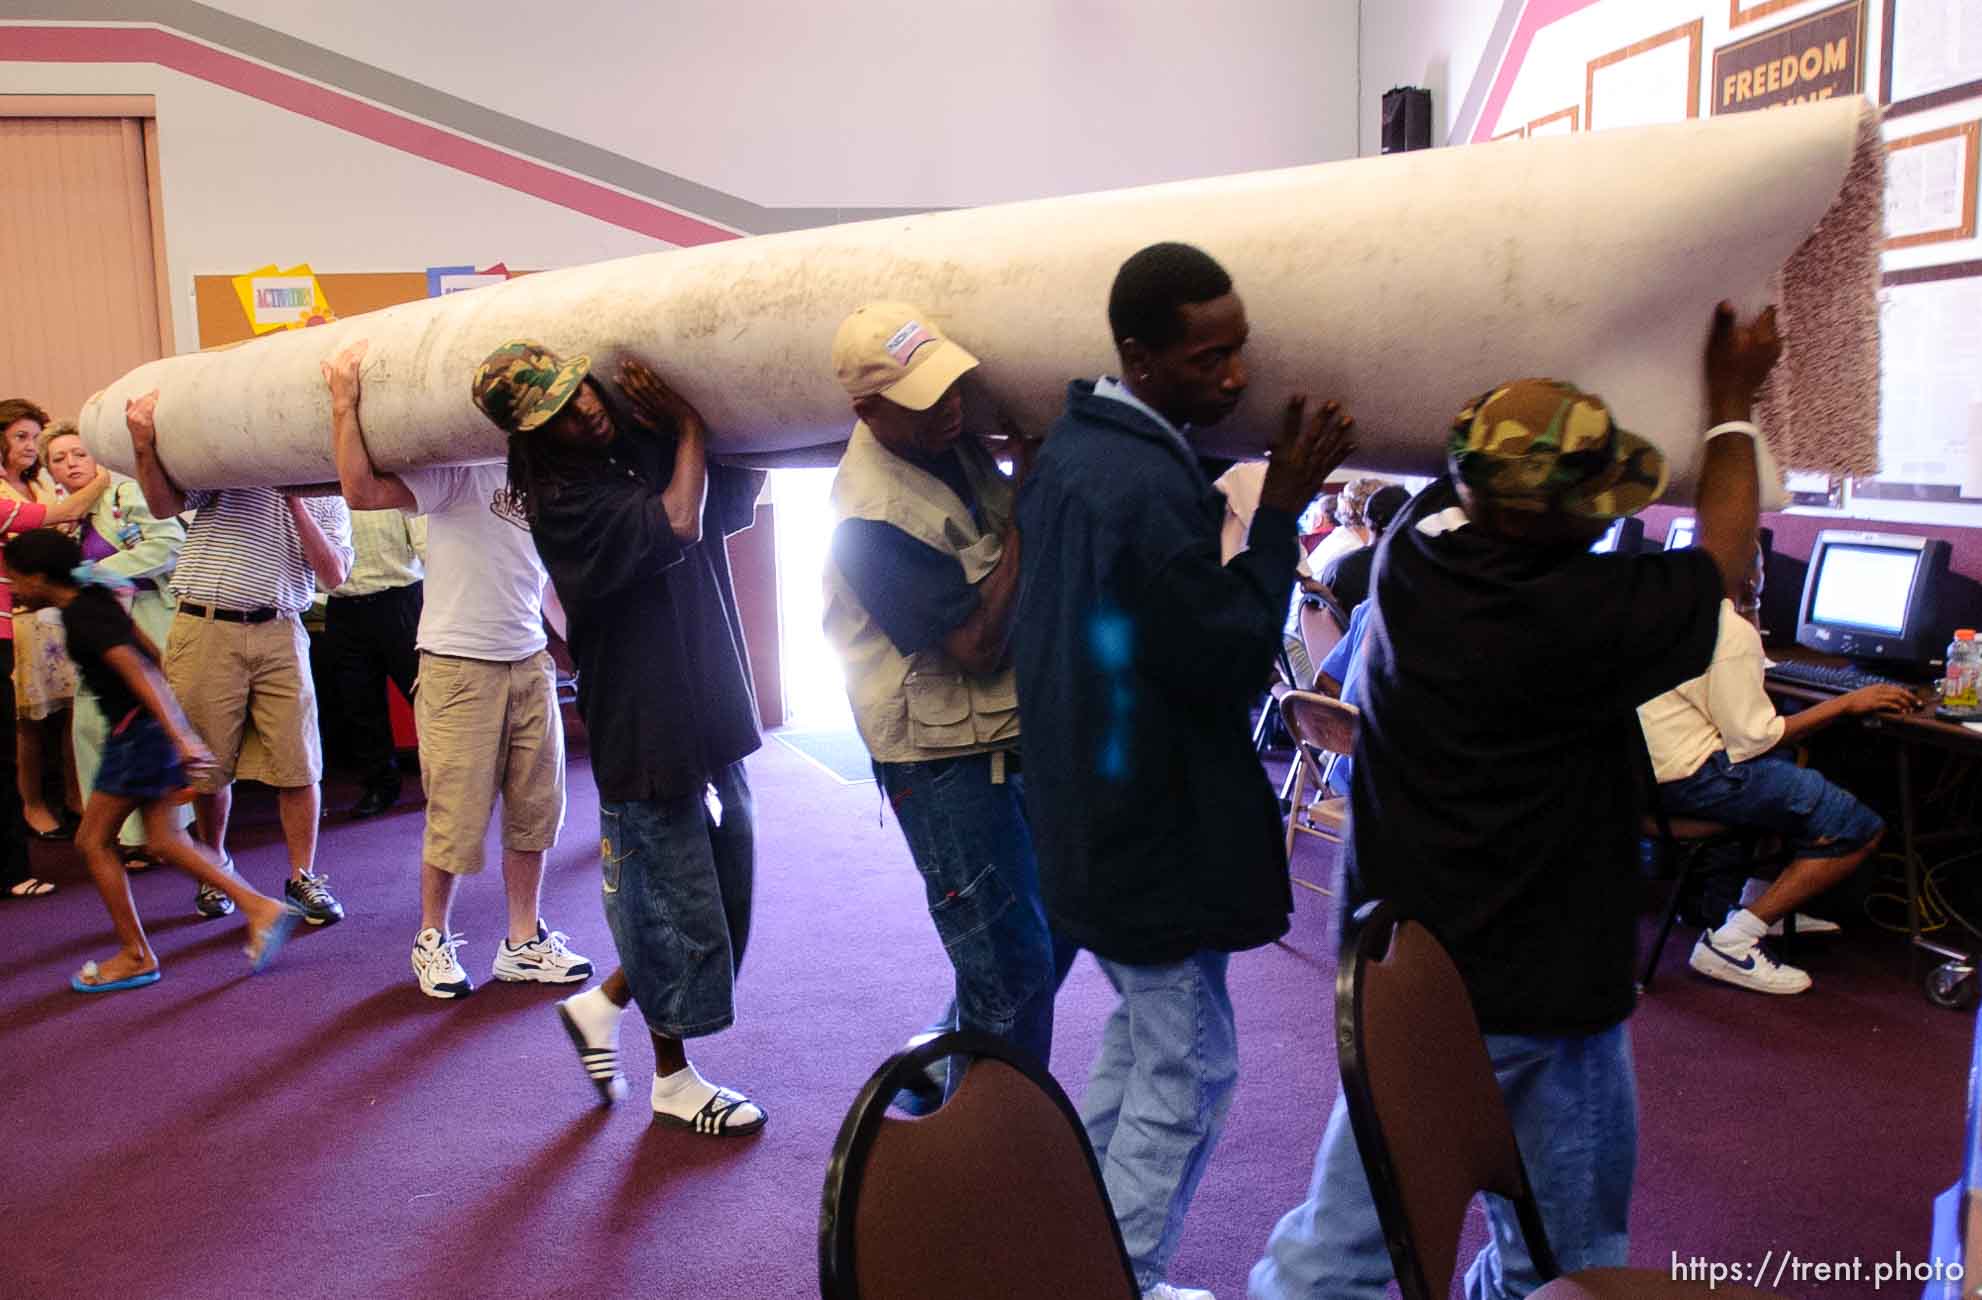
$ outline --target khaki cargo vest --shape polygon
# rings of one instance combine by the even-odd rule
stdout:
[[[1015,675],[1011,667],[986,676],[967,674],[939,645],[905,657],[871,617],[829,555],[825,568],[824,631],[843,659],[848,692],[859,731],[874,760],[891,763],[925,761],[1017,747],[1019,728]],[[864,519],[888,523],[943,554],[956,556],[969,583],[978,584],[997,564],[1014,507],[1014,489],[979,442],[967,436],[956,446],[986,525],[981,529],[958,496],[940,479],[884,449],[864,423],[855,425],[830,493],[836,520]]]

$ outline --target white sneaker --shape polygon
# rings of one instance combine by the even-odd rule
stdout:
[[[1750,941],[1744,945],[1724,940],[1717,946],[1714,932],[1702,933],[1691,954],[1688,962],[1692,969],[1708,977],[1755,991],[1783,995],[1802,993],[1811,986],[1811,978],[1801,969],[1776,962],[1763,948],[1759,941]]]
[[[492,971],[497,980],[512,982],[577,983],[590,978],[593,972],[592,962],[568,949],[564,932],[548,931],[540,917],[537,923],[536,937],[520,945],[511,945],[506,939],[499,944]]]
[[[411,962],[422,992],[431,997],[442,999],[462,998],[473,992],[473,985],[457,958],[456,952],[462,941],[459,935],[451,934],[444,936],[431,926],[418,932],[411,954]]]
[[[1841,927],[1836,923],[1817,917],[1794,913],[1795,931],[1797,935],[1837,934],[1841,932]],[[1781,937],[1783,933],[1783,926],[1780,920],[1770,924],[1767,932],[1770,937]]]
[[[1141,1300],[1215,1300],[1214,1294],[1208,1290],[1181,1288],[1167,1282],[1163,1282],[1143,1291]]]

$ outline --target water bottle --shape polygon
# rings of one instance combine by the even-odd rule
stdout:
[[[1982,713],[1982,643],[1977,642],[1975,629],[1959,629],[1947,650],[1945,674],[1942,686],[1942,705],[1949,712]]]

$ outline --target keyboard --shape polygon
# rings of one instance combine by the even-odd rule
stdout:
[[[1865,671],[1851,665],[1830,665],[1798,660],[1791,660],[1772,664],[1765,673],[1769,679],[1841,694],[1875,685],[1890,685],[1912,690],[1912,686],[1907,683]]]

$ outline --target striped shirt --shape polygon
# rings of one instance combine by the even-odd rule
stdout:
[[[187,508],[196,511],[171,586],[180,600],[239,612],[271,606],[284,613],[300,614],[311,602],[317,585],[283,495],[272,488],[188,491],[185,495]],[[338,497],[305,498],[304,506],[349,565],[353,555],[350,515],[345,503]]]

